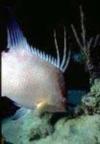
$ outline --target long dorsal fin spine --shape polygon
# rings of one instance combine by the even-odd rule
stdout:
[[[56,50],[57,56],[57,64],[59,68],[60,66],[60,57],[58,45],[56,35],[56,31],[54,29],[54,41]]]
[[[60,62],[60,58],[61,60],[58,46],[56,35],[56,31],[54,31],[54,41],[57,55],[57,67],[63,72],[65,72],[66,68],[67,69],[70,59],[71,55],[71,51],[69,49],[68,54],[67,58],[66,56],[67,49],[66,36],[66,30],[64,26],[64,44],[63,57],[61,63]]]
[[[63,56],[62,61],[60,66],[62,69],[66,61],[66,53],[67,49],[66,40],[66,30],[64,26],[64,45]]]
[[[68,67],[71,55],[71,50],[69,50],[67,59],[66,60],[65,64],[62,69],[62,70],[64,73],[67,67]]]

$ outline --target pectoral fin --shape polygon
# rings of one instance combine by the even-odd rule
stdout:
[[[12,118],[12,120],[16,120],[28,113],[30,112],[30,109],[23,107],[20,108],[20,109],[16,111],[16,112]]]

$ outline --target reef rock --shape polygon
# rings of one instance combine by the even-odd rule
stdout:
[[[13,144],[99,144],[100,142],[100,114],[88,115],[79,116],[75,118],[70,118],[70,119],[67,117],[62,118],[55,123],[56,124],[52,126],[49,122],[51,115],[48,114],[42,117],[38,117],[40,116],[34,114],[34,112],[31,112],[16,120],[12,120],[10,119],[3,121],[2,126],[2,135],[4,136],[5,140],[12,143]]]

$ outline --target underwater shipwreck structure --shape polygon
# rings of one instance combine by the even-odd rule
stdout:
[[[47,105],[38,105],[39,111],[40,109],[39,114],[37,110],[30,110],[26,113],[25,111],[21,117],[15,117],[19,115],[20,111],[17,112],[16,115],[6,119],[5,118],[2,122],[2,133],[3,137],[2,144],[6,142],[6,143],[17,144],[99,144],[100,142],[100,54],[96,52],[96,56],[93,55],[94,51],[99,48],[100,50],[100,35],[95,36],[97,37],[92,37],[87,40],[87,35],[84,22],[84,14],[82,9],[80,6],[81,24],[81,36],[78,36],[77,30],[76,30],[74,25],[71,25],[74,36],[77,43],[80,49],[80,54],[83,59],[82,59],[86,69],[89,73],[90,79],[90,88],[89,92],[82,96],[82,98],[80,104],[76,106],[73,110],[73,113],[67,106],[67,111],[63,113],[65,114],[60,113],[54,113],[54,111],[56,112],[56,108],[55,110],[53,106],[53,114],[52,111],[48,111],[44,112],[42,110],[47,108]],[[69,50],[68,58],[67,62],[66,59],[66,54],[65,54],[64,55],[62,63],[62,65],[64,69],[62,70],[65,70],[68,65],[71,55],[71,54]],[[56,33],[54,33],[55,46],[56,46],[58,61],[58,65],[59,63],[59,54],[57,42],[56,37]],[[57,61],[53,60],[52,59],[52,63],[55,63],[57,66]],[[42,54],[38,52],[38,55],[43,56]],[[49,106],[47,110],[52,110],[52,109],[48,109],[50,108]],[[51,59],[48,58],[48,59],[51,63]],[[66,49],[64,49],[64,54],[66,51]],[[64,30],[64,35],[66,35],[65,31]],[[66,65],[64,66],[65,62],[66,61]],[[66,43],[65,41],[65,45],[66,47]]]

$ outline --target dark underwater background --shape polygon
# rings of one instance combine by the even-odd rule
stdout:
[[[43,50],[49,54],[56,56],[55,45],[54,46],[53,35],[53,30],[56,29],[57,33],[57,38],[59,45],[60,53],[62,57],[63,47],[63,26],[67,27],[66,28],[68,37],[67,36],[68,48],[70,48],[72,52],[72,54],[71,59],[68,67],[64,75],[66,83],[66,96],[68,96],[69,105],[73,107],[77,105],[80,101],[81,96],[87,91],[89,91],[90,86],[89,83],[89,74],[84,65],[84,63],[81,63],[79,56],[79,48],[74,38],[74,36],[70,25],[73,23],[75,26],[78,32],[80,33],[80,15],[79,6],[81,5],[83,8],[84,13],[85,17],[85,24],[87,31],[87,35],[92,36],[96,36],[94,35],[100,34],[100,9],[99,0],[92,1],[86,0],[74,0],[56,1],[58,0],[53,1],[49,1],[29,0],[31,1],[25,0],[0,0],[0,47],[1,51],[3,50],[7,50],[6,46],[7,44],[6,30],[8,21],[10,20],[10,17],[14,16],[19,24],[21,28],[29,43],[35,47],[40,48],[38,49]],[[0,118],[2,119],[10,116],[13,115],[18,108],[12,101],[8,99],[3,97],[3,99],[1,96],[0,105]],[[74,56],[77,56],[77,59],[74,59]],[[100,48],[99,51],[97,49],[97,53],[100,52]]]

